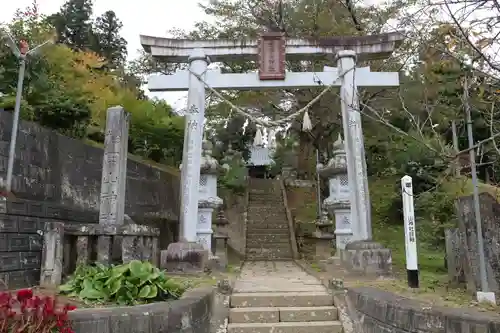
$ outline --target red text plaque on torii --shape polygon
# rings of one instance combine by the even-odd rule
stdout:
[[[285,37],[283,33],[266,32],[261,35],[258,47],[259,51],[258,55],[259,67],[259,76],[260,80],[285,80],[285,64],[286,42]]]

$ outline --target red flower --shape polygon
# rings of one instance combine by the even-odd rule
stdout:
[[[0,292],[0,333],[13,333],[44,332],[75,333],[71,328],[71,323],[68,317],[68,312],[77,308],[69,304],[58,304],[56,298],[47,296],[42,298],[33,295],[33,291],[29,289],[20,290],[14,295],[9,292]]]
[[[72,311],[77,309],[77,307],[73,305],[69,304],[68,303],[65,307],[65,310],[68,311]]]
[[[33,297],[33,291],[30,289],[22,289],[17,292],[17,298],[19,302],[22,302]]]

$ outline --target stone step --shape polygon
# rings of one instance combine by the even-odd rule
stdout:
[[[290,250],[281,250],[279,251],[255,252],[247,251],[245,255],[248,259],[257,260],[257,258],[261,258],[266,261],[275,258],[292,259],[292,251]]]
[[[301,307],[324,306],[333,306],[333,296],[326,292],[266,292],[264,293],[236,293],[231,296],[230,304],[232,308],[245,307]]]
[[[279,257],[273,257],[273,258],[257,256],[247,256],[245,257],[245,261],[251,262],[270,261],[276,262],[289,261],[293,260],[293,258],[290,254],[290,256],[284,257],[285,256]]]
[[[283,204],[283,200],[281,196],[279,195],[267,193],[252,193],[250,192],[248,197],[249,201],[249,207],[255,204],[256,205],[260,205],[264,206],[269,201],[273,203],[279,203]]]
[[[242,308],[230,308],[229,323],[265,323],[288,322],[303,322],[326,321],[333,321],[338,320],[338,315],[337,308],[333,306],[322,306],[318,307],[264,307]]]
[[[252,222],[263,223],[269,224],[270,223],[281,223],[287,220],[285,214],[283,214],[275,212],[268,212],[260,211],[262,212],[254,213],[248,213],[248,220]]]
[[[338,321],[318,321],[316,322],[289,322],[267,323],[232,323],[228,324],[227,331],[229,333],[342,333],[342,324]]]
[[[256,218],[253,216],[248,216],[247,225],[247,229],[279,229],[288,228],[288,222],[285,218],[277,219],[270,218],[264,219]]]
[[[272,248],[279,247],[285,247],[290,245],[290,241],[288,236],[284,236],[271,238],[272,237],[266,238],[267,237],[261,235],[259,236],[248,236],[247,234],[247,247],[252,248],[265,248],[269,247],[270,244]]]
[[[289,237],[286,235],[263,235],[251,236],[247,234],[247,247],[254,247],[253,244],[256,247],[266,247],[263,245],[268,244],[289,244],[290,242]]]
[[[273,307],[254,307],[252,308],[234,308],[230,309],[229,318],[229,323],[274,323],[279,322],[279,308]]]
[[[268,234],[277,235],[281,235],[288,236],[289,234],[288,230],[284,228],[271,228],[271,226],[267,226],[265,225],[261,227],[262,226],[252,225],[247,225],[247,236],[252,235],[270,235]]]
[[[266,201],[261,203],[249,202],[248,208],[247,210],[249,214],[269,213],[280,214],[284,214],[286,213],[284,209],[281,202],[278,202]]]
[[[276,208],[270,208],[267,210],[251,211],[247,212],[249,221],[250,220],[259,221],[266,221],[264,220],[271,221],[276,221],[280,222],[282,221],[286,221],[286,215],[284,211],[282,212],[276,211]]]
[[[291,248],[289,243],[266,243],[258,244],[251,242],[247,242],[247,253],[251,252],[256,254],[260,253],[273,252],[288,252]]]

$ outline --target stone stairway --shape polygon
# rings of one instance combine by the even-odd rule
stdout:
[[[274,180],[251,178],[249,184],[249,191],[248,214],[246,233],[246,260],[289,260],[293,259],[290,241],[290,235],[286,212],[284,207],[281,189],[278,182]]]
[[[342,333],[342,326],[338,319],[338,313],[336,308],[333,304],[333,297],[317,279],[307,274],[292,262],[277,261],[279,262],[246,262],[242,270],[240,278],[236,281],[230,303],[229,323],[227,329],[227,333]]]

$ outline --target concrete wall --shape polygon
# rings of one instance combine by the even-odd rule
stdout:
[[[209,333],[211,329],[210,320],[212,312],[213,291],[205,289],[189,291],[180,300],[169,302],[152,303],[152,304],[128,307],[102,308],[93,308],[77,310],[70,312],[70,319],[72,322],[72,329],[77,333],[134,333],[138,332],[151,333]]]
[[[454,308],[434,307],[427,304],[399,296],[392,293],[369,287],[351,288],[347,294],[350,303],[360,320],[364,333],[411,333],[415,332],[424,333],[479,333],[493,333],[500,332],[500,315],[493,312],[482,312],[468,308]]]
[[[4,282],[9,289],[14,289],[36,285],[40,277],[41,254],[42,248],[42,233],[46,221],[59,221],[67,223],[98,223],[98,213],[66,208],[56,204],[22,200],[9,201],[1,207],[0,220],[0,280]],[[4,285],[0,283],[0,289],[5,289]]]
[[[18,198],[41,201],[47,201],[94,211],[98,211],[99,203],[103,150],[98,148],[87,145],[80,141],[63,136],[33,123],[24,121],[20,123],[13,181],[13,191]],[[179,179],[178,175],[129,159],[127,166],[126,205],[126,213],[132,217],[146,215],[166,218],[170,220],[178,220],[179,198]],[[6,175],[9,145],[11,132],[12,115],[8,112],[0,112],[0,177],[5,179]]]

